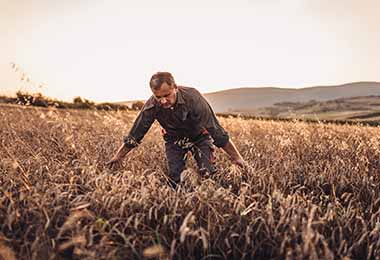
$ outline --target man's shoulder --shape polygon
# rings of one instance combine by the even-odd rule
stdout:
[[[198,92],[199,94],[199,92],[196,88],[187,86],[178,86],[178,90],[179,89],[182,91],[189,93],[194,92]]]
[[[178,86],[179,91],[180,91],[184,98],[184,99],[189,100],[193,100],[193,99],[198,97],[202,95],[201,94],[197,89],[193,87],[183,86]]]
[[[151,96],[144,104],[143,109],[142,107],[142,111],[148,110],[153,108],[155,107],[157,102],[156,101],[154,97],[155,96]]]

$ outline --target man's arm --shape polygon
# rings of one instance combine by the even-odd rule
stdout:
[[[155,119],[155,111],[152,98],[147,101],[139,114],[136,119],[128,135],[124,139],[123,144],[119,147],[117,151],[110,161],[105,164],[111,169],[115,169],[120,168],[122,161],[125,157],[133,148],[137,147],[151,126]]]
[[[233,162],[242,167],[246,166],[246,163],[236,148],[236,147],[230,138],[228,134],[220,124],[215,115],[211,107],[203,96],[198,92],[199,94],[194,105],[193,109],[194,117],[200,127],[205,127],[214,140],[214,144],[218,147],[223,149],[230,157]]]
[[[222,149],[230,156],[232,161],[241,167],[245,167],[246,165],[246,163],[239,152],[236,148],[234,144],[230,138],[229,140],[224,147],[223,145]]]
[[[219,123],[211,107],[204,97],[200,93],[194,89],[193,98],[191,106],[191,115],[193,119],[195,124],[195,128],[197,129],[199,133],[203,132],[203,129],[206,129],[209,134],[210,134],[214,141],[214,145],[219,148],[223,147],[228,143],[229,139],[229,135]]]
[[[119,148],[116,153],[112,158],[111,160],[106,163],[107,167],[108,167],[111,169],[117,169],[121,167],[121,163],[122,161],[125,157],[133,148],[134,147],[127,147],[124,142]]]

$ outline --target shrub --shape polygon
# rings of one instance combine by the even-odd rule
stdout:
[[[144,105],[144,102],[140,101],[137,101],[133,103],[132,106],[132,110],[141,110]]]

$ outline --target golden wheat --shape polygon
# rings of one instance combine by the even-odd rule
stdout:
[[[176,192],[166,184],[166,164],[163,143],[158,126],[154,125],[140,146],[131,152],[120,171],[113,172],[105,168],[105,164],[130,128],[136,115],[132,112],[111,112],[84,110],[64,110],[10,106],[0,106],[0,155],[0,257],[26,259],[58,259],[64,257],[86,259],[139,259],[153,257],[164,259],[205,258],[244,259],[380,259],[380,128],[345,126],[221,118],[221,123],[228,131],[249,165],[245,170],[231,164],[226,154],[218,150],[216,157],[220,172],[208,179],[201,179],[196,173],[194,159],[190,160],[183,176],[184,185]]]

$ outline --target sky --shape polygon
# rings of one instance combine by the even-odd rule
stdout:
[[[168,71],[172,73],[178,85],[192,86],[204,93],[239,87],[264,87],[268,86],[294,88],[322,85],[332,85],[358,81],[380,81],[380,0],[374,0],[193,0],[189,1],[171,0],[150,1],[112,0],[105,1],[95,0],[0,0],[0,94],[11,94],[18,90],[41,92],[47,96],[68,101],[77,96],[99,102],[144,99],[150,97],[149,79],[156,71]]]

